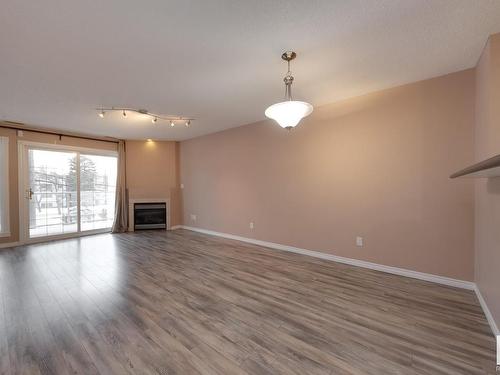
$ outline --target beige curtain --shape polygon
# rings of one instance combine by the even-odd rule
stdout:
[[[125,141],[119,141],[118,146],[118,161],[116,193],[115,210],[115,216],[112,229],[112,233],[121,233],[127,231],[128,227],[128,206],[126,194],[126,158]]]

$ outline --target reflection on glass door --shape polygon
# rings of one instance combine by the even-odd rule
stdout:
[[[81,230],[83,231],[107,228],[111,227],[114,219],[115,201],[115,195],[117,172],[117,158],[110,156],[80,154],[80,177],[81,211]]]
[[[28,149],[28,168],[29,188],[27,193],[29,201],[29,238],[51,236],[78,232],[77,220],[78,216],[77,199],[77,153],[32,149]]]

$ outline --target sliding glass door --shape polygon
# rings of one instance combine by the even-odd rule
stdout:
[[[33,239],[43,237],[56,237],[76,235],[82,232],[93,231],[103,231],[111,228],[114,219],[115,189],[117,173],[117,158],[114,153],[108,152],[91,151],[61,146],[25,144],[20,146],[21,160],[21,175],[23,179],[20,195],[24,202],[22,220],[21,224],[25,239]]]
[[[72,167],[77,157],[75,152],[63,152],[33,149],[28,149],[28,173],[29,185],[27,192],[29,219],[29,238],[62,235],[60,234],[74,233],[78,231],[77,220],[78,212],[76,183],[77,185],[77,175]]]

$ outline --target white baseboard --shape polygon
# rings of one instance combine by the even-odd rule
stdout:
[[[496,368],[497,372],[500,372],[500,335],[497,334],[496,338],[497,348],[497,359]]]
[[[482,295],[479,289],[476,284],[474,289],[484,313],[494,335],[498,336],[500,333],[499,329]]]
[[[355,259],[337,256],[331,254],[299,248],[291,246],[254,239],[230,234],[213,231],[195,227],[185,226],[180,226],[185,229],[202,233],[240,241],[274,249],[291,252],[337,262],[384,272],[412,278],[470,290],[475,290],[475,283],[468,281],[460,280],[437,275],[420,272],[406,269],[383,265]]]
[[[183,226],[181,225],[174,225],[176,226],[172,226],[171,225],[170,230],[174,230],[183,228]]]
[[[496,336],[497,356],[496,362],[497,368],[500,368],[500,332],[498,327],[479,289],[476,285],[474,290],[476,294],[490,327],[494,335]]]

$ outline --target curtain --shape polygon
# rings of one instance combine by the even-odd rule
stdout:
[[[7,235],[9,234],[9,166],[9,137],[0,137],[0,234]]]
[[[126,194],[126,156],[125,141],[119,141],[118,146],[118,157],[117,178],[114,222],[112,228],[112,233],[121,233],[127,231],[128,227],[128,204]]]

